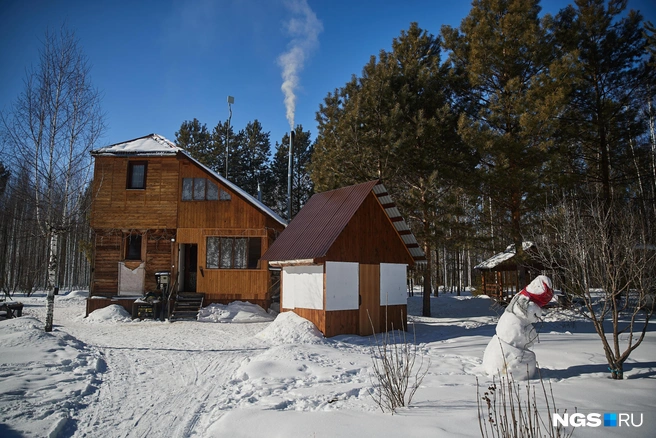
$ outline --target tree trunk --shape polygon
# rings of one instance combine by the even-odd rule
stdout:
[[[57,282],[58,254],[58,241],[59,235],[57,231],[51,228],[50,233],[50,254],[48,266],[47,297],[47,309],[45,329],[46,332],[51,332],[53,325],[54,303],[54,296],[58,291]]]
[[[423,305],[422,316],[429,317],[431,316],[431,310],[430,305],[432,288],[431,287],[431,270],[432,262],[431,264],[432,254],[430,245],[427,241],[424,246],[425,253],[426,257],[426,265],[424,275],[424,282]]]

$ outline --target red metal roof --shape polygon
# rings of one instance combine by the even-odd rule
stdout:
[[[265,261],[276,261],[308,260],[324,257],[366,198],[373,191],[380,200],[379,193],[389,198],[383,186],[378,180],[367,182],[313,195],[292,221],[261,258]],[[403,240],[415,261],[426,260],[423,251],[415,246],[416,240],[403,220],[400,215],[390,214],[394,211],[399,213],[390,198],[383,207],[386,213],[392,220],[397,231],[408,230],[407,232],[399,233],[399,237]]]

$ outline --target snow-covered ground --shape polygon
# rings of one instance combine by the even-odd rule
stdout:
[[[429,370],[410,407],[401,409],[394,415],[382,413],[368,394],[372,386],[371,337],[346,336],[324,339],[314,326],[293,314],[280,314],[274,321],[266,312],[245,303],[205,309],[202,322],[133,321],[117,308],[100,309],[84,319],[86,293],[73,292],[55,297],[54,331],[44,333],[45,296],[15,297],[25,304],[23,317],[0,322],[0,436],[151,437],[370,437],[480,436],[476,399],[478,378],[482,392],[492,380],[482,373],[482,357],[502,310],[485,297],[445,295],[432,299],[432,318],[421,317],[421,296],[409,297],[409,312],[413,318],[419,352]],[[590,413],[634,413],[634,420],[644,419],[642,427],[578,427],[573,436],[620,436],[651,437],[656,429],[656,325],[652,323],[646,339],[625,365],[625,381],[611,381],[600,342],[590,323],[571,311],[547,310],[543,323],[535,324],[540,336],[533,348],[546,381],[551,384],[559,411]]]

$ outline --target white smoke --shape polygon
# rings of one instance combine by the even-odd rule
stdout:
[[[294,117],[296,101],[295,89],[299,86],[299,75],[310,52],[319,45],[318,36],[323,30],[322,22],[316,16],[305,0],[289,0],[285,2],[293,17],[285,24],[287,31],[292,38],[288,46],[289,50],[279,56],[278,63],[282,69],[283,84],[281,88],[285,96],[286,116],[292,130],[294,129]]]

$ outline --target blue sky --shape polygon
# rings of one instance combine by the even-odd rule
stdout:
[[[92,66],[91,76],[93,83],[103,94],[102,106],[108,127],[100,146],[128,140],[155,132],[172,140],[183,121],[197,118],[211,129],[217,122],[228,118],[227,95],[234,96],[232,126],[239,130],[256,118],[271,135],[272,148],[289,131],[278,57],[290,49],[292,38],[287,25],[294,14],[283,0],[161,0],[157,1],[85,0],[0,0],[0,110],[6,111],[24,87],[25,69],[38,63],[38,52],[46,28],[57,31],[64,22],[75,33]],[[390,50],[393,39],[414,20],[431,33],[438,35],[442,24],[458,26],[470,9],[470,2],[457,0],[307,0],[322,28],[316,45],[309,47],[296,91],[295,121],[316,135],[315,114],[327,93],[345,84],[353,74],[360,75],[363,66],[382,49]],[[653,0],[629,0],[629,7],[641,10],[646,19],[656,22]],[[565,0],[542,0],[543,12],[554,13],[570,2]]]

